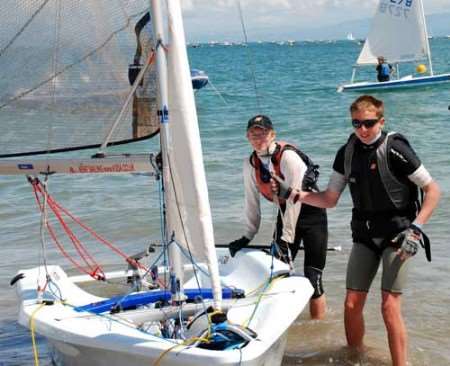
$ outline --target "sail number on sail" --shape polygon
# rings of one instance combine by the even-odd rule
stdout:
[[[401,17],[408,18],[408,13],[410,12],[410,8],[411,8],[414,0],[386,0],[380,2],[379,9],[381,13],[387,13],[393,16],[397,17]]]

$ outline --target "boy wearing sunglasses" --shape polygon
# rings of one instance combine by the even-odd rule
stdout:
[[[401,311],[401,296],[410,262],[408,259],[416,253],[426,237],[421,228],[429,219],[439,200],[440,194],[439,187],[429,174],[404,136],[396,133],[387,133],[382,130],[385,122],[383,102],[371,96],[365,95],[356,99],[350,107],[351,121],[354,130],[347,142],[337,153],[327,189],[321,192],[304,192],[289,188],[283,180],[277,179],[279,184],[273,184],[273,189],[281,196],[319,207],[330,208],[335,207],[345,187],[349,184],[353,205],[351,225],[353,244],[347,267],[345,310],[344,319],[347,341],[350,346],[359,350],[363,349],[364,325],[363,310],[369,289],[381,262],[383,268],[381,288],[382,302],[382,313],[387,332],[393,366],[405,366],[407,361],[407,334]],[[425,195],[423,202],[419,206],[418,187],[424,191]],[[428,246],[427,257],[431,260]]]
[[[276,135],[271,121],[267,116],[258,115],[248,120],[247,131],[247,138],[254,152],[244,160],[243,170],[245,194],[245,235],[229,244],[230,253],[232,257],[241,249],[247,246],[259,230],[261,218],[260,201],[261,196],[274,203],[279,207],[276,231],[273,236],[278,251],[277,256],[287,263],[292,263],[302,241],[305,252],[304,261],[304,273],[314,287],[314,293],[310,302],[310,314],[313,319],[323,319],[326,311],[326,302],[322,282],[322,272],[325,266],[328,234],[326,210],[281,199],[272,193],[271,174],[276,173],[284,177],[287,182],[296,188],[313,189],[310,185],[305,183],[311,171],[307,166],[303,159],[310,161],[306,156],[292,145],[275,141]]]

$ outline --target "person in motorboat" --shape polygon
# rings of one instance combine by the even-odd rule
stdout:
[[[287,186],[283,180],[277,178],[277,183],[272,185],[273,190],[286,199],[307,203],[318,207],[329,208],[335,207],[345,187],[349,185],[353,205],[351,225],[353,244],[347,267],[345,310],[344,321],[348,345],[359,350],[363,349],[363,338],[365,333],[363,311],[368,293],[381,261],[383,269],[381,282],[382,313],[388,336],[388,340],[393,366],[405,366],[407,362],[407,333],[401,311],[401,297],[411,262],[409,258],[415,255],[421,245],[425,248],[427,259],[431,260],[429,240],[422,230],[423,225],[427,223],[439,201],[440,189],[403,135],[396,133],[387,133],[382,130],[385,123],[383,102],[371,96],[365,95],[356,99],[350,107],[350,111],[354,130],[347,142],[338,150],[327,189],[321,192],[306,192]],[[418,187],[424,192],[424,200],[420,203]]]
[[[393,71],[393,66],[386,62],[386,61],[384,57],[382,56],[377,57],[378,64],[376,67],[377,74],[377,78],[379,82],[385,82],[390,80],[390,76]]]
[[[307,156],[293,145],[275,140],[276,135],[269,117],[262,115],[258,115],[248,120],[247,131],[247,139],[254,150],[250,156],[244,159],[243,171],[245,194],[245,232],[243,236],[229,244],[230,255],[234,257],[237,251],[247,246],[257,233],[259,228],[261,219],[260,202],[262,196],[278,205],[277,225],[274,235],[274,246],[276,254],[280,259],[292,265],[302,242],[305,251],[304,264],[304,273],[314,288],[314,293],[310,302],[310,314],[313,319],[323,319],[326,312],[326,302],[322,282],[322,273],[325,267],[328,236],[326,211],[312,206],[285,201],[273,195],[271,189],[271,171],[283,176],[286,181],[296,187],[308,190],[315,188],[318,172],[318,166],[313,164]]]

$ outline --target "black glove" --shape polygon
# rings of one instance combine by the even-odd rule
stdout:
[[[414,256],[417,252],[422,242],[422,231],[417,227],[413,224],[411,224],[410,227],[398,234],[392,241],[392,242],[396,243],[400,250],[400,256],[404,259]]]
[[[243,236],[239,239],[235,240],[230,243],[229,243],[228,247],[230,252],[231,257],[234,257],[237,252],[248,245],[250,242],[250,240],[244,236]]]
[[[277,195],[277,196],[286,200],[288,200],[291,196],[294,191],[294,194],[292,198],[292,201],[295,205],[300,198],[300,194],[297,189],[295,191],[290,187],[286,181],[275,175],[272,175],[272,189],[273,193]]]
[[[291,260],[290,249],[290,243],[287,242],[279,238],[276,242],[275,252],[274,254],[276,258],[288,264],[289,264]]]
[[[272,174],[272,191],[279,197],[284,199],[288,199],[292,192],[292,188],[287,184],[285,180],[282,179],[274,174]]]
[[[292,188],[285,182],[287,181],[282,181],[280,182],[279,183],[279,189],[278,196],[282,198],[287,200],[290,196],[292,192]]]

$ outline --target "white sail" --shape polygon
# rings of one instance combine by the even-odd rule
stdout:
[[[169,172],[170,179],[167,206],[170,227],[169,232],[174,231],[175,239],[191,252],[196,259],[207,261],[216,302],[219,306],[221,293],[211,214],[198,123],[187,55],[181,10],[179,0],[168,0],[169,28],[168,77],[169,129]]]
[[[377,64],[377,57],[382,56],[390,63],[408,62],[423,59],[429,57],[429,48],[422,2],[421,0],[401,0],[403,1],[380,0],[374,19],[373,19],[369,33],[362,50],[357,60],[358,65]]]

